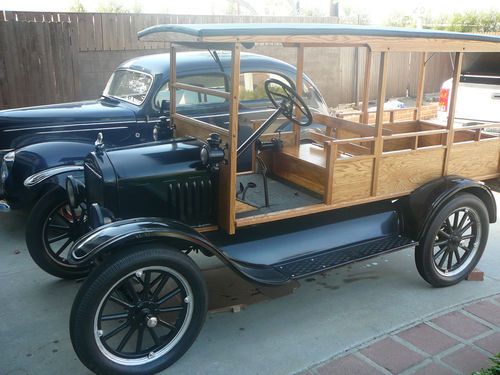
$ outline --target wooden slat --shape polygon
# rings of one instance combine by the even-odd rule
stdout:
[[[228,137],[230,134],[229,130],[225,129],[203,121],[177,113],[175,113],[170,117],[172,117],[174,124],[180,123],[184,123],[199,127],[204,130],[222,135]]]
[[[448,133],[446,137],[446,150],[445,157],[443,162],[442,171],[443,176],[446,176],[448,173],[448,166],[451,150],[453,144],[454,136],[454,126],[457,97],[458,89],[462,67],[463,59],[463,53],[457,52],[455,56],[454,72],[452,86],[449,101],[449,107],[447,125]]]
[[[231,97],[230,93],[214,89],[207,88],[183,83],[178,82],[169,85],[172,87],[179,89],[196,92],[219,97],[229,100]]]
[[[170,72],[169,77],[170,75],[170,85],[175,85],[177,81],[176,74],[176,49],[174,45],[171,45],[170,50],[170,64],[169,68]],[[176,101],[177,103],[176,94],[176,90],[169,90],[170,98],[170,115],[171,117],[176,114]]]
[[[459,144],[454,144],[451,150],[448,168],[448,175],[458,175],[467,178],[475,179],[481,176],[500,174],[500,138],[489,141],[471,142]]]
[[[363,89],[362,110],[362,117],[361,122],[364,124],[368,124],[368,107],[370,96],[371,71],[373,56],[371,50],[367,49],[366,55],[364,79]]]
[[[373,172],[371,192],[372,197],[377,195],[378,177],[380,166],[380,159],[383,149],[383,142],[382,138],[383,128],[383,118],[387,84],[387,77],[388,57],[387,52],[383,52],[381,55],[378,94],[376,125],[375,126],[376,130],[374,146],[374,151],[375,159],[373,167]]]
[[[296,90],[298,95],[302,97],[303,91],[303,85],[304,63],[304,46],[299,44],[297,48],[296,74]],[[294,124],[293,127],[293,131],[296,137],[295,144],[298,149],[300,146],[300,142],[301,126]],[[295,115],[297,117],[301,117],[301,112],[299,108],[296,108]]]
[[[418,85],[416,100],[416,111],[415,120],[420,120],[421,116],[422,102],[423,102],[425,82],[426,70],[427,53],[423,52],[421,55],[419,70],[419,74]]]
[[[337,145],[331,142],[325,142],[324,146],[326,155],[326,184],[324,196],[324,203],[328,205],[332,204],[333,198],[334,171],[335,161],[337,157],[338,150],[337,149]]]
[[[229,234],[234,234],[236,229],[235,224],[236,179],[237,159],[236,161],[237,149],[238,119],[239,97],[240,55],[240,43],[235,43],[231,52],[231,81],[230,88],[231,96],[230,101],[229,140],[227,158],[227,163],[221,166],[219,177],[219,208],[218,213],[219,227],[224,230]]]

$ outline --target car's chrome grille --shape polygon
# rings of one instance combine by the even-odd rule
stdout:
[[[93,159],[90,157],[85,160],[84,167],[84,171],[86,191],[87,201],[90,203],[96,203],[103,204],[104,182],[103,184],[102,174],[99,167],[95,163]]]

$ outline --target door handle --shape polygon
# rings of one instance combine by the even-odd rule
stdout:
[[[500,93],[493,93],[492,95],[492,99],[495,100],[500,100]]]

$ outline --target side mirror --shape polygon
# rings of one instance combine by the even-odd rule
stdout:
[[[165,99],[164,98],[161,102],[160,110],[160,114],[162,115],[166,115],[169,111],[169,102]]]

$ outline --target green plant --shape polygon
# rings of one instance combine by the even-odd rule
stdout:
[[[491,358],[493,364],[490,368],[486,369],[482,369],[477,372],[475,372],[471,375],[500,375],[500,353],[498,353],[498,354]]]

